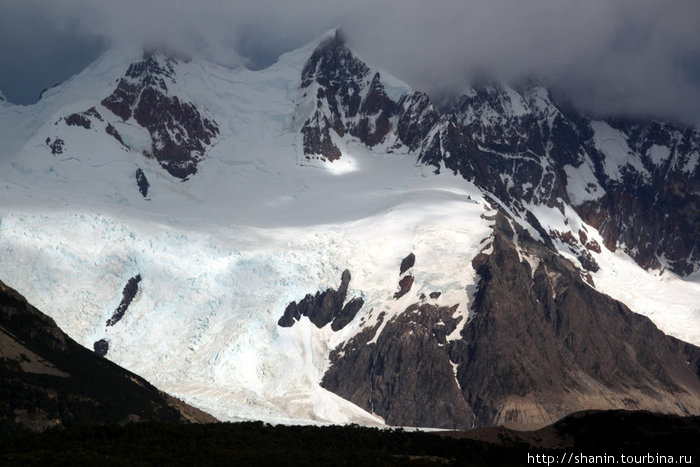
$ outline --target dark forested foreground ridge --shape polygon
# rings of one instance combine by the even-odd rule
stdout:
[[[572,464],[598,459],[608,463],[622,464],[624,460],[664,459],[673,458],[675,464],[699,458],[700,417],[682,417],[641,412],[610,411],[574,414],[546,428],[533,432],[518,432],[500,428],[481,429],[468,432],[411,432],[352,426],[274,426],[257,422],[198,425],[145,423],[120,426],[75,427],[68,429],[52,429],[42,433],[0,440],[0,465],[331,465],[530,465],[571,459]]]
[[[160,391],[145,380],[81,346],[60,330],[53,320],[32,306],[18,293],[0,282],[0,437],[28,431],[42,431],[52,427],[68,427],[87,424],[110,423],[123,423],[131,421],[188,422],[212,422],[214,418]]]

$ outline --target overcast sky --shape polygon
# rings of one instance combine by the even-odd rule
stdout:
[[[700,0],[345,0],[197,0],[129,0],[111,1],[89,0],[0,0],[0,87],[11,102],[28,103],[36,100],[39,91],[78,72],[113,43],[162,44],[229,65],[266,66],[282,52],[298,47],[332,27],[343,27],[351,47],[370,63],[435,96],[463,91],[476,76],[491,76],[511,82],[532,78],[541,80],[567,96],[578,107],[592,114],[658,116],[693,123],[700,123]]]

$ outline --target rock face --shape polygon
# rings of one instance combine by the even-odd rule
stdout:
[[[379,73],[372,74],[366,64],[355,57],[345,44],[342,32],[337,31],[335,35],[319,45],[303,68],[300,91],[302,95],[295,118],[304,119],[301,131],[303,135],[304,153],[307,158],[316,157],[331,161],[341,158],[341,152],[333,140],[347,134],[357,138],[371,148],[384,140],[392,127],[390,120],[396,112],[396,105],[386,94]],[[311,109],[309,115],[299,114],[299,108]]]
[[[399,289],[394,295],[394,300],[398,299],[403,296],[410,291],[414,281],[414,277],[410,275],[406,275],[398,282]]]
[[[473,182],[540,233],[544,242],[562,242],[587,270],[596,271],[598,267],[589,252],[601,247],[581,239],[579,233],[543,228],[531,211],[534,205],[565,211],[571,208],[587,223],[600,231],[609,250],[621,248],[645,268],[667,267],[681,275],[688,275],[700,267],[700,236],[697,229],[700,205],[700,130],[652,121],[632,122],[619,120],[601,121],[593,119],[557,102],[547,89],[535,83],[526,83],[516,88],[497,83],[484,83],[477,85],[438,110],[425,93],[408,91],[397,102],[388,97],[378,72],[373,72],[347,48],[340,33],[318,46],[303,69],[300,96],[295,117],[303,120],[304,153],[309,157],[319,157],[332,161],[342,156],[338,144],[343,138],[357,140],[369,147],[382,143],[388,151],[409,152],[420,162],[434,167],[436,172],[447,169]]]
[[[420,157],[424,162],[459,173],[490,192],[523,218],[527,218],[528,205],[536,204],[556,208],[563,212],[567,206],[573,208],[585,222],[598,229],[605,239],[605,246],[612,250],[621,247],[642,266],[648,268],[666,266],[680,274],[688,274],[697,269],[699,260],[697,235],[693,235],[698,214],[699,166],[697,162],[700,134],[697,130],[680,128],[655,122],[632,123],[596,121],[559,106],[544,87],[531,85],[518,90],[496,85],[475,88],[446,110],[447,119],[438,125],[439,140],[424,147]],[[597,248],[571,237],[567,242],[585,268],[594,271],[598,268],[585,251]],[[547,231],[545,235],[554,240],[567,232]]]
[[[42,431],[51,427],[83,424],[122,423],[129,421],[148,421],[175,422],[189,421],[210,422],[213,418],[166,395],[138,376],[101,357],[79,345],[60,330],[51,319],[27,303],[21,295],[0,282],[0,393],[0,436],[25,431]]]
[[[474,265],[481,278],[473,309],[473,317],[451,349],[452,360],[458,364],[457,379],[478,420],[487,420],[492,424],[509,424],[515,426],[533,426],[548,418],[554,420],[579,408],[627,408],[696,415],[700,409],[700,349],[663,334],[648,318],[633,313],[622,304],[596,291],[582,280],[580,272],[560,256],[545,250],[540,244],[528,241],[526,233],[520,232],[522,251],[540,260],[534,272],[528,262],[520,259],[512,240],[513,231],[503,215],[498,217],[492,255],[479,258]]]
[[[416,258],[414,253],[410,253],[409,255],[402,260],[400,267],[400,273],[398,274],[402,275],[415,265],[415,262]]]
[[[515,90],[498,84],[476,88],[448,109],[447,113],[456,125],[440,143],[449,150],[450,157],[430,157],[430,162],[439,166],[439,161],[483,187],[496,187],[489,190],[517,212],[527,210],[525,203],[553,206],[563,210],[565,205],[572,206],[585,222],[598,229],[604,237],[606,247],[612,250],[621,247],[644,268],[665,266],[682,275],[696,271],[700,259],[696,231],[700,182],[700,131],[657,122],[596,121],[558,104],[544,87],[531,85]],[[471,140],[477,147],[465,152],[453,144]],[[579,250],[584,251],[585,245],[573,239]],[[553,238],[561,232],[546,232]]]
[[[197,172],[197,164],[204,157],[205,151],[219,132],[217,122],[204,116],[194,104],[177,95],[172,94],[170,88],[176,85],[175,67],[178,60],[155,52],[146,52],[140,62],[133,63],[128,69],[125,76],[120,79],[115,90],[102,101],[102,105],[126,122],[132,119],[149,132],[152,140],[151,150],[145,154],[154,158],[173,176],[184,179]]]
[[[126,145],[122,138],[120,134],[113,125],[109,124],[105,127],[105,132],[116,139],[124,148],[129,149],[128,145]]]
[[[597,202],[584,202],[578,209],[584,219],[602,233],[606,247],[613,249],[620,244],[642,267],[667,267],[681,275],[689,274],[696,270],[700,254],[700,239],[698,223],[700,216],[700,167],[698,160],[700,153],[700,132],[696,129],[688,128],[684,129],[658,122],[634,122],[617,120],[609,122],[610,126],[622,135],[629,148],[630,159],[638,162],[633,167],[624,166],[618,179],[611,177],[601,183],[607,194]],[[602,157],[599,163],[605,167],[607,162]]]
[[[370,343],[377,329],[368,328],[330,354],[331,366],[324,376],[321,384],[325,388],[369,411],[382,416],[388,424],[404,426],[459,427],[470,426],[473,420],[470,408],[461,393],[456,381],[449,355],[449,344],[445,338],[457,326],[457,320],[452,317],[456,307],[438,307],[428,304],[413,304],[405,312],[388,322],[374,344]]]
[[[318,292],[314,295],[308,294],[300,301],[289,303],[283,315],[278,321],[278,325],[282,327],[290,327],[304,315],[317,327],[321,328],[330,323],[333,331],[338,331],[351,322],[364,303],[362,298],[356,297],[345,303],[348,285],[351,279],[351,273],[346,269],[341,275],[341,283],[337,290],[330,288],[323,292]]]
[[[331,366],[323,378],[323,386],[362,407],[378,414],[391,424],[459,428],[501,424],[515,428],[526,429],[543,426],[569,413],[581,410],[626,408],[688,415],[700,413],[700,349],[663,334],[649,319],[633,313],[622,304],[598,292],[587,284],[572,263],[535,241],[523,230],[518,232],[519,243],[515,243],[514,231],[505,215],[498,214],[491,253],[478,255],[473,265],[481,278],[469,319],[456,340],[446,340],[460,323],[453,316],[456,307],[439,307],[425,303],[415,303],[382,326],[365,329],[331,353]],[[538,259],[534,271],[523,255]]]

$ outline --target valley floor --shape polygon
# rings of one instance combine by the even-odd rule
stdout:
[[[256,422],[196,425],[156,424],[132,424],[121,426],[80,427],[0,440],[0,465],[217,465],[423,465],[489,465],[510,466],[557,463],[562,459],[578,464],[598,460],[608,463],[654,463],[648,460],[678,463],[690,463],[700,456],[697,440],[700,430],[700,417],[677,417],[638,412],[613,411],[574,414],[538,432],[522,433],[499,428],[475,430],[468,432],[412,432],[362,427],[356,425],[319,427],[307,426],[277,426]]]

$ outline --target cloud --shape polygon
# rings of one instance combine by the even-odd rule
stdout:
[[[0,11],[14,15],[31,10],[20,22],[16,17],[10,29],[28,43],[43,49],[47,37],[72,34],[73,40],[135,43],[168,46],[230,65],[264,66],[272,62],[280,53],[297,47],[333,27],[342,26],[352,47],[371,64],[385,69],[418,89],[437,95],[463,91],[476,77],[491,76],[510,82],[534,78],[542,81],[570,99],[578,107],[593,114],[657,116],[695,123],[700,122],[700,2],[693,0],[527,0],[431,0],[358,0],[352,1],[280,0],[202,0],[195,2],[176,0],[122,0],[118,2],[99,2],[84,0],[55,0],[51,3],[32,0],[0,0]],[[47,28],[33,27],[30,34],[22,34],[23,23],[28,23],[27,16],[49,23]],[[0,18],[0,30],[8,21]],[[1,49],[9,49],[3,39]]]
[[[576,106],[589,112],[607,115],[659,115],[689,122],[700,122],[700,1],[605,0],[568,1],[564,0],[501,1],[436,2],[431,9],[428,2],[409,1],[393,15],[378,18],[367,28],[360,17],[349,33],[357,47],[388,67],[416,87],[434,92],[445,90],[458,92],[476,78],[485,75],[513,82],[533,78],[543,81],[569,97]]]
[[[98,36],[82,33],[76,35],[77,20],[55,14],[38,3],[28,2],[18,7],[20,2],[0,0],[0,88],[10,101],[23,104],[34,102],[38,99],[40,91],[53,85],[69,77],[86,66],[96,57],[103,47],[102,39]]]

